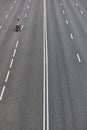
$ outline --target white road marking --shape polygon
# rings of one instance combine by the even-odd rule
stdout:
[[[81,60],[79,54],[77,52],[77,57],[80,64],[81,62]]]
[[[18,46],[19,40],[18,42],[17,40],[16,45],[16,49]]]
[[[25,19],[27,16],[27,14],[25,14]]]
[[[21,28],[22,31],[24,26],[24,25],[22,25]]]
[[[85,14],[84,13],[81,9],[80,13],[81,11],[81,14]]]
[[[62,6],[62,3],[60,3],[60,6]]]
[[[73,39],[73,36],[71,32],[70,35],[71,39]]]
[[[0,30],[2,27],[3,26],[0,26]]]
[[[8,16],[7,14],[5,18],[6,18],[7,20]]]
[[[28,1],[31,2],[31,0]]]
[[[77,2],[76,4],[77,8],[79,6]]]
[[[68,20],[66,18],[66,24],[68,24]]]
[[[17,1],[15,0],[15,4]]]
[[[65,14],[65,11],[63,9],[63,14]]]
[[[44,8],[44,23],[43,21],[44,25],[43,27],[44,29],[44,54],[45,52],[44,57],[44,84],[43,97],[44,95],[43,100],[43,130],[46,130],[44,129],[49,130],[49,99],[48,84],[48,47],[47,43],[48,45],[47,40],[47,16],[46,12],[47,14],[46,9],[46,0],[44,0],[44,4],[43,4],[44,6],[43,10]]]
[[[5,81],[6,82],[7,82],[9,77],[10,71],[8,71]]]
[[[13,58],[12,58],[9,68],[11,68],[13,64]]]
[[[13,57],[15,57],[16,52],[16,48],[15,50],[14,48]]]
[[[29,9],[29,6],[27,6],[27,9]]]
[[[3,87],[0,97],[0,101],[1,101],[5,90],[6,86],[3,86]]]
[[[12,11],[13,7],[13,5],[11,8]]]

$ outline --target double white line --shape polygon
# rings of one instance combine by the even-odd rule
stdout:
[[[44,8],[43,14],[44,12],[43,17],[44,15],[43,28],[44,32],[43,33],[44,37],[43,35],[44,40],[43,38],[44,43],[43,44],[44,52],[43,50],[44,54],[44,62],[43,60],[44,64],[44,73],[43,78],[44,76],[44,80],[43,84],[44,82],[43,87],[44,85],[43,90],[43,130],[49,130],[49,100],[48,96],[49,98],[48,89],[48,53],[47,38],[47,22],[46,7],[46,0],[44,0],[43,7],[44,5],[43,10]]]

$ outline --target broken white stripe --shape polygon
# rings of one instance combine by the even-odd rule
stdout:
[[[16,49],[18,46],[19,40],[18,42],[17,40],[16,45]]]
[[[81,11],[81,14],[85,14],[84,13],[81,9],[80,13]]]
[[[73,39],[73,36],[71,32],[70,35],[71,39]]]
[[[6,18],[7,20],[8,16],[7,14],[5,18]]]
[[[27,9],[29,9],[29,6],[27,6]]]
[[[6,86],[3,86],[3,87],[0,97],[0,101],[1,101],[5,90]]]
[[[0,26],[0,30],[2,27],[3,26]]]
[[[25,14],[25,19],[27,16],[27,14]]]
[[[5,81],[6,82],[7,82],[9,77],[10,71],[8,71]]]
[[[13,8],[14,7],[11,7],[11,11]]]
[[[24,25],[22,25],[21,27],[21,31],[23,29]]]
[[[65,11],[63,9],[63,14],[65,14]]]
[[[60,3],[60,6],[62,6],[62,3]]]
[[[14,57],[16,53],[16,49],[15,49],[13,54],[13,58]]]
[[[77,57],[80,64],[81,62],[81,60],[79,54],[77,52]]]
[[[66,18],[66,24],[68,24],[68,20]]]
[[[15,0],[15,4],[17,1]]]
[[[13,64],[13,60],[12,58],[9,68],[11,68]]]
[[[78,7],[78,3],[76,3],[77,8]]]

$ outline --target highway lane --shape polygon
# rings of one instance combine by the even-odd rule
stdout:
[[[87,111],[87,100],[86,102],[87,96],[87,82],[86,84],[87,76],[87,47],[87,35],[86,18],[86,14],[82,13],[80,9],[77,8],[73,1],[67,0],[63,1],[57,0],[51,1],[53,0],[47,0],[47,31],[48,39],[47,37],[48,47],[48,74],[49,94],[49,129],[52,130],[86,130],[87,128],[87,124],[86,126],[87,119],[86,115]]]
[[[0,104],[0,129],[3,130],[30,130],[28,129],[37,130],[41,130],[42,128],[42,113],[43,101],[42,103],[43,97],[43,67],[43,1],[41,0],[33,1],[35,0],[29,1],[20,0],[18,4],[15,7],[13,11],[8,17],[3,24],[4,27],[0,30],[0,39],[1,37],[0,46],[0,93],[4,92],[1,99]],[[19,14],[21,18],[21,22],[24,26],[22,31],[18,32],[15,32],[15,26],[16,22],[17,14]]]

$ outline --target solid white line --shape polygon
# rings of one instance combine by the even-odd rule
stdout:
[[[7,82],[9,77],[10,71],[8,71],[5,81],[6,82]]]
[[[44,95],[45,97],[44,97],[44,100],[46,100],[44,101],[44,106],[46,104],[46,110],[44,110],[44,115],[43,116],[44,116],[44,122],[43,122],[45,126],[43,127],[44,130],[46,129],[46,130],[49,130],[49,93],[48,93],[48,45],[47,45],[47,15],[46,15],[46,0],[44,0],[44,43],[45,44],[44,47],[46,47],[46,59],[43,60],[46,60],[46,62],[45,62],[45,70],[44,71],[45,71],[45,76],[47,77],[45,78],[45,85],[44,86],[45,87],[44,90],[45,90]],[[46,117],[44,116],[46,114]],[[45,118],[46,118],[46,121],[45,121]],[[45,125],[45,122],[46,122],[46,125]],[[45,92],[47,92],[45,93]],[[45,57],[44,57],[45,58]],[[46,101],[46,102],[45,101]],[[44,108],[45,109],[45,108]],[[46,113],[47,112],[47,113]]]
[[[77,8],[78,7],[78,3],[76,3]]]
[[[16,49],[14,49],[13,56],[14,57],[16,53]]]
[[[13,64],[13,58],[12,58],[9,68],[11,68]]]
[[[16,49],[18,46],[19,40],[18,42],[17,40],[16,45]]]
[[[73,36],[71,32],[70,35],[71,39],[73,39]]]
[[[66,24],[68,24],[68,20],[66,18]]]
[[[5,18],[6,18],[7,20],[8,16],[7,14]]]
[[[46,122],[45,123],[46,116],[45,118],[46,113],[46,109],[45,106],[46,108],[45,103],[46,99],[44,98],[46,98],[45,91],[46,91],[45,84],[46,83],[45,80],[46,80],[45,77],[46,79],[45,74],[46,76],[45,71],[46,70],[45,63],[45,29],[46,19],[46,15],[45,17],[46,13],[46,0],[43,0],[43,18],[44,16],[43,21],[44,19],[43,24],[43,36],[44,34],[43,39],[43,50],[44,48],[43,53],[44,53],[43,56],[44,56],[43,61],[44,65],[43,66],[43,82],[44,80],[43,85],[43,130],[47,129],[46,128],[45,124]]]
[[[65,14],[65,11],[63,9],[63,14]]]
[[[81,60],[79,54],[77,52],[77,57],[80,64],[81,62]]]
[[[27,16],[27,14],[25,14],[25,19]]]
[[[81,11],[81,14],[85,14],[84,13],[81,9],[80,13]]]
[[[3,87],[0,97],[0,101],[1,101],[5,90],[6,86],[3,86]]]
[[[62,6],[62,3],[60,3],[60,6]]]

